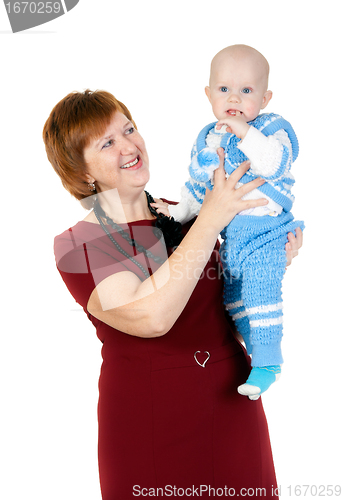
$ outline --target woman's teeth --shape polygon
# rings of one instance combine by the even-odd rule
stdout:
[[[137,156],[137,158],[131,162],[126,164],[121,167],[120,168],[124,169],[129,168],[137,164],[139,160]]]

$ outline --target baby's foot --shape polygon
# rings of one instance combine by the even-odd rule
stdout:
[[[247,380],[246,383],[238,387],[238,392],[242,395],[246,395],[252,400],[257,400],[263,392],[265,392],[270,386],[273,383],[279,379],[281,375],[281,365],[273,365],[275,366],[257,367],[253,367]]]

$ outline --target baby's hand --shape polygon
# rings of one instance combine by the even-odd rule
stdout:
[[[236,111],[236,116],[231,116],[218,121],[215,128],[220,129],[223,125],[227,125],[226,131],[235,134],[239,139],[244,139],[250,127],[244,120],[241,116],[240,111]]]
[[[155,203],[151,203],[151,206],[156,209],[157,213],[161,213],[169,217],[170,217],[170,214],[168,208],[168,203],[164,202],[160,199],[156,199],[154,198]]]

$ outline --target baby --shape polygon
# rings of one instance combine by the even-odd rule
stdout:
[[[177,205],[157,206],[164,213],[185,224],[199,212],[207,188],[212,189],[213,172],[219,166],[218,147],[224,148],[225,154],[224,168],[228,177],[244,160],[250,159],[250,169],[241,179],[236,188],[258,177],[265,179],[265,184],[246,195],[243,199],[258,199],[264,196],[269,204],[239,213],[221,233],[223,240],[220,251],[224,274],[224,302],[226,309],[232,317],[251,357],[252,370],[245,384],[238,387],[238,392],[256,400],[280,376],[283,359],[281,352],[282,324],[282,307],[281,288],[286,262],[285,246],[288,232],[304,226],[302,222],[295,221],[290,211],[294,200],[290,190],[295,181],[290,171],[291,165],[298,155],[298,141],[290,124],[277,114],[259,114],[269,103],[273,93],[268,88],[269,65],[266,59],[256,49],[243,45],[234,45],[221,50],[212,61],[209,85],[205,90],[217,121],[206,126],[200,133],[192,149],[192,161],[189,168],[190,178],[182,189],[181,202]]]

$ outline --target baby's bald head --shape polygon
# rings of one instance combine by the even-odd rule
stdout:
[[[229,46],[223,49],[215,55],[211,62],[210,85],[212,80],[217,77],[219,70],[226,65],[231,65],[234,67],[240,65],[248,66],[265,88],[267,91],[269,72],[269,64],[265,57],[255,49],[246,45],[238,44],[236,45]]]
[[[254,120],[258,115],[261,109],[265,108],[272,97],[272,93],[268,88],[269,64],[263,55],[254,48],[244,45],[232,45],[221,50],[212,60],[209,86],[205,88],[206,94],[211,103],[213,112],[218,120],[226,118],[234,112],[240,112],[242,118],[247,122]]]

